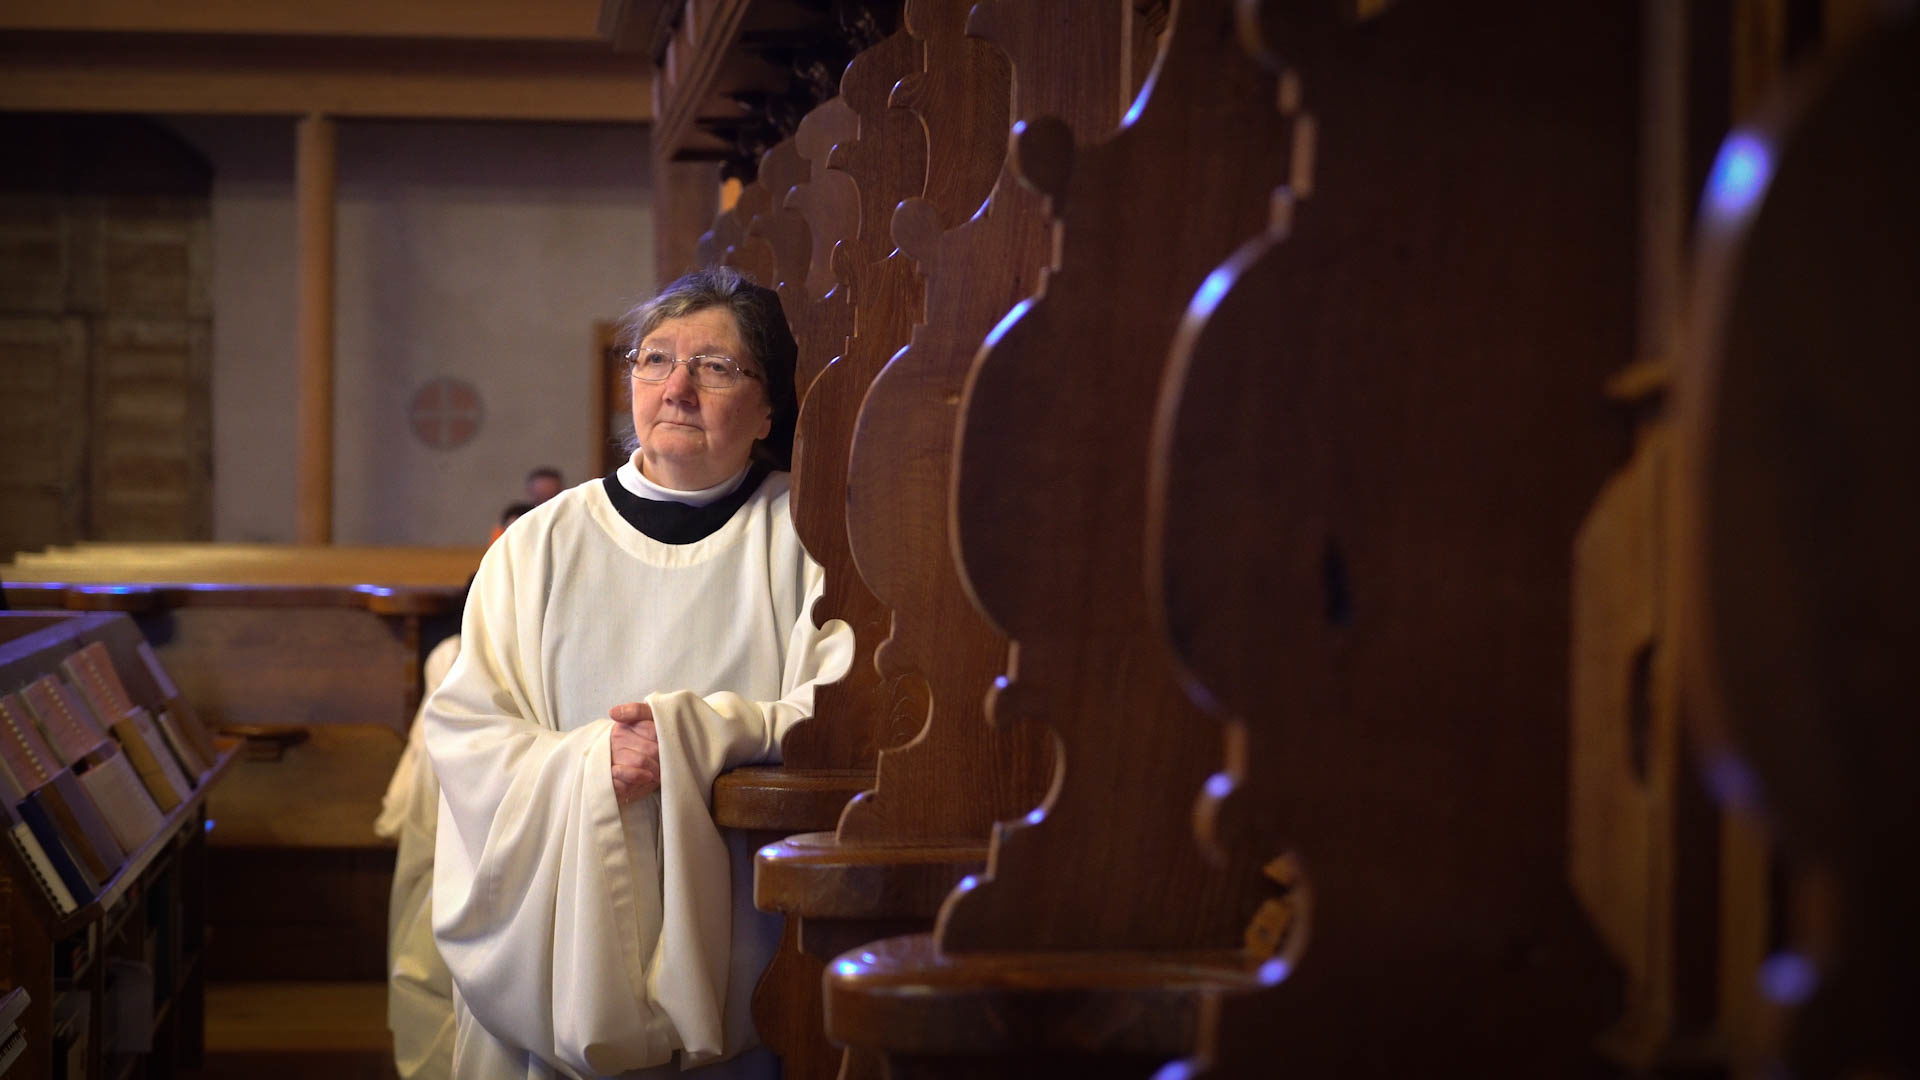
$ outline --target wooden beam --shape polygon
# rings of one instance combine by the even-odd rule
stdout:
[[[296,155],[298,392],[296,425],[298,450],[296,520],[296,540],[307,545],[332,543],[334,284],[334,223],[336,176],[336,133],[333,119],[315,113],[298,122]]]
[[[172,33],[221,33],[381,37],[593,41],[599,39],[600,0],[400,0],[207,0],[186,3],[156,3],[152,0],[9,0],[0,10],[0,30]]]
[[[617,54],[605,46],[221,37],[177,37],[164,35],[0,34],[0,111],[304,115],[317,112],[337,117],[484,119],[644,123],[651,119],[649,65],[640,53]]]

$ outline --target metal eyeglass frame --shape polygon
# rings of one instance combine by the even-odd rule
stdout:
[[[716,354],[699,354],[681,359],[670,359],[666,374],[657,379],[644,378],[639,372],[639,348],[632,348],[622,357],[629,377],[638,381],[653,383],[664,382],[671,378],[672,366],[686,364],[695,384],[707,389],[723,390],[737,388],[738,381],[724,386],[715,386],[701,381],[698,369],[691,365],[698,360],[721,360],[736,376],[759,380],[762,376],[746,369],[733,358]]]

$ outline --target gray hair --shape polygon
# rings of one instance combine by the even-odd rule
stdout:
[[[762,386],[773,409],[773,426],[767,438],[755,442],[754,458],[781,470],[789,469],[798,403],[794,377],[798,350],[776,292],[755,283],[733,267],[715,266],[697,270],[670,283],[655,296],[631,309],[621,322],[620,341],[631,350],[664,322],[713,308],[725,309],[733,316],[750,356],[734,359],[753,362],[763,376]],[[637,435],[629,435],[626,448],[629,454],[638,447]]]

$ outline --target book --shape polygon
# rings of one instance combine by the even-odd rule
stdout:
[[[78,910],[78,902],[56,869],[54,863],[29,826],[22,821],[9,827],[9,836],[57,913],[64,916]]]
[[[40,789],[64,805],[61,818],[63,826],[70,820],[75,824],[90,846],[101,856],[108,869],[106,879],[124,863],[127,850],[118,841],[107,821],[76,772],[68,768],[57,773]]]
[[[96,763],[79,777],[123,849],[130,853],[137,851],[165,826],[165,818],[146,787],[142,783],[125,753],[115,749],[108,757]]]
[[[211,761],[202,758],[198,750],[187,737],[170,710],[162,710],[156,718],[157,726],[189,777],[197,782],[211,767]]]
[[[165,709],[200,755],[210,766],[219,760],[220,750],[211,733],[187,699],[177,696],[166,700]]]
[[[47,741],[64,765],[70,766],[102,748],[108,737],[86,704],[72,688],[56,676],[49,674],[37,679],[19,692],[19,696],[37,720],[47,736]]]
[[[137,644],[137,653],[154,686],[158,691],[163,712],[173,717],[175,723],[199,756],[209,766],[219,758],[219,750],[210,732],[168,674],[149,644],[143,640]]]
[[[100,888],[98,879],[90,875],[67,845],[58,825],[40,802],[34,799],[31,792],[30,797],[22,802],[19,808],[25,824],[38,842],[44,858],[78,904],[89,902]]]
[[[0,756],[0,811],[4,811],[4,821],[0,821],[0,825],[10,825],[20,821],[17,808],[19,802],[26,798],[26,787],[15,774],[11,766],[4,758]]]
[[[146,710],[134,706],[112,725],[112,732],[129,758],[137,775],[152,795],[160,810],[169,813],[191,796],[192,786],[181,773]]]
[[[29,789],[43,782],[61,767],[58,758],[40,737],[36,724],[23,702],[14,694],[0,695],[0,756],[4,758],[23,788]]]
[[[105,719],[121,716],[136,706],[118,675],[104,644],[95,641],[64,658],[61,669],[80,691],[96,715]]]
[[[27,806],[37,807],[53,825],[69,853],[84,870],[97,891],[99,884],[109,880],[123,858],[116,844],[108,851],[102,851],[80,821],[80,817],[59,789],[50,782],[29,792],[22,804],[22,814],[32,821]],[[59,775],[72,776],[64,772]]]

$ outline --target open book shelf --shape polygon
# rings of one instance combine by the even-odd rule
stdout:
[[[160,827],[125,855],[85,900],[66,912],[38,879],[40,874],[15,843],[0,842],[0,897],[8,922],[0,947],[0,992],[24,987],[31,1001],[19,1020],[27,1045],[7,1076],[108,1080],[135,1075],[164,1078],[196,1067],[202,1054],[206,904],[206,796],[234,764],[239,743],[225,740],[180,803],[163,812]],[[170,705],[180,708],[169,681],[142,659],[140,630],[123,613],[0,613],[0,694],[61,669],[62,662],[93,643],[101,643],[134,704],[156,713]]]

